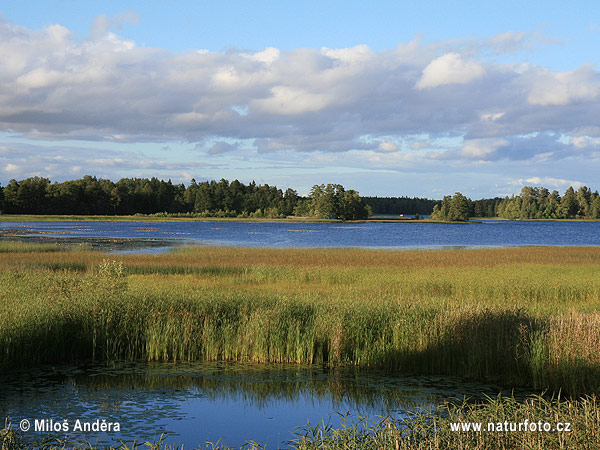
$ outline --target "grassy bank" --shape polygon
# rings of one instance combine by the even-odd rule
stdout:
[[[107,260],[108,255],[91,251],[58,251],[53,247],[30,248],[1,243],[0,256],[0,371],[15,366],[76,359],[231,360],[343,364],[382,368],[398,373],[453,375],[575,395],[599,391],[600,383],[600,248],[527,248],[439,251],[380,251],[349,249],[302,249],[192,248],[161,255],[120,255],[118,261]]]
[[[298,450],[457,450],[497,450],[552,449],[584,450],[595,449],[600,441],[600,410],[597,397],[591,396],[574,401],[555,399],[547,399],[537,396],[518,403],[513,398],[495,398],[479,404],[444,405],[432,412],[415,412],[406,419],[394,420],[384,418],[375,423],[369,423],[365,420],[336,429],[323,424],[308,425],[298,430],[297,435],[288,448]],[[23,441],[23,436],[11,426],[0,430],[0,449],[5,450],[37,449],[41,450],[94,449],[92,444],[73,445],[52,440],[35,444]],[[147,442],[118,445],[110,450],[176,450],[184,447]],[[233,450],[218,444],[206,444],[205,449]],[[258,444],[248,443],[243,449],[259,449],[266,448]],[[482,431],[472,431],[472,426],[481,425]],[[470,427],[471,431],[463,431],[463,427]],[[518,431],[510,431],[512,426]]]

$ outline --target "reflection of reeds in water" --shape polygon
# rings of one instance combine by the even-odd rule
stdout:
[[[344,364],[382,368],[392,373],[453,375],[576,394],[596,391],[600,385],[600,277],[600,248],[515,248],[511,249],[395,252],[352,249],[274,249],[201,247],[157,255],[119,255],[119,263],[101,262],[108,255],[89,251],[0,251],[0,367],[94,357],[103,360],[136,359],[181,361],[210,360]]]
[[[429,380],[429,388],[422,386],[425,380],[409,377],[399,378],[381,374],[377,376],[350,367],[338,368],[303,366],[212,363],[178,364],[172,366],[156,365],[152,363],[137,363],[130,365],[119,364],[97,367],[85,371],[79,370],[77,374],[65,373],[52,378],[80,389],[88,389],[92,391],[109,391],[118,390],[147,391],[171,389],[173,393],[180,392],[181,396],[198,395],[211,399],[228,400],[232,399],[242,401],[246,404],[266,408],[270,402],[284,400],[292,404],[301,398],[320,399],[330,401],[335,405],[346,404],[356,409],[378,411],[397,411],[427,407],[440,401],[443,390],[444,399],[463,398],[462,392],[470,385],[441,379]],[[33,385],[46,377],[31,377]],[[481,386],[473,385],[471,391],[481,390]]]

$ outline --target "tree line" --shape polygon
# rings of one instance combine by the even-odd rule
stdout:
[[[314,185],[307,197],[302,197],[292,188],[283,191],[275,186],[257,185],[254,181],[246,185],[236,180],[192,182],[187,186],[153,178],[124,178],[116,182],[89,176],[58,183],[42,177],[32,177],[18,181],[13,179],[4,187],[0,186],[0,212],[11,214],[119,215],[149,214],[168,215],[190,215],[202,217],[279,218],[294,216],[348,220],[366,219],[372,214],[406,214],[431,215],[434,220],[462,221],[472,217],[498,217],[510,219],[600,219],[600,195],[584,185],[576,191],[570,186],[561,197],[556,189],[552,192],[542,187],[524,187],[518,196],[472,200],[457,192],[454,196],[445,196],[441,201],[423,198],[395,197],[361,197],[356,190],[346,189],[340,184]]]
[[[362,196],[365,203],[371,207],[373,214],[394,215],[394,214],[417,215],[428,215],[432,212],[434,205],[439,204],[439,200],[434,200],[425,198],[409,197],[390,197]]]
[[[583,186],[576,191],[571,187],[567,188],[562,198],[557,190],[550,191],[542,187],[526,187],[522,188],[520,195],[505,198],[498,206],[497,215],[502,218],[513,219],[600,219],[600,196],[597,191],[592,192],[590,188]]]
[[[191,215],[205,217],[278,218],[295,215],[319,218],[350,220],[367,218],[370,212],[356,190],[347,190],[341,185],[315,185],[307,198],[299,196],[297,192],[290,188],[283,191],[275,186],[257,185],[254,181],[246,185],[236,180],[230,182],[226,179],[198,182],[194,180],[187,186],[153,178],[124,178],[116,182],[89,176],[79,179],[52,183],[48,178],[32,177],[19,181],[12,179],[4,188],[0,187],[0,212],[11,214],[115,215],[153,214],[162,215]]]
[[[503,198],[484,199],[473,201],[465,197],[458,192],[453,196],[445,196],[440,204],[434,205],[431,218],[435,220],[454,221],[465,221],[472,217],[497,217],[515,220],[530,219],[600,219],[600,196],[597,191],[592,192],[590,188],[583,186],[576,191],[571,187],[567,188],[562,197],[557,190],[550,192],[547,188],[524,186],[519,195]]]

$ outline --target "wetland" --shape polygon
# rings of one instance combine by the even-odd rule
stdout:
[[[452,249],[341,248],[269,247],[264,243],[234,246],[208,239],[201,245],[168,245],[159,253],[112,253],[72,244],[95,233],[69,228],[39,230],[42,240],[22,242],[32,236],[0,242],[0,361],[1,381],[0,412],[15,425],[24,418],[121,421],[122,434],[61,435],[56,438],[118,445],[119,441],[164,439],[167,445],[203,446],[206,440],[236,447],[250,439],[269,448],[336,448],[351,439],[376,439],[377,448],[421,448],[398,436],[427,430],[425,438],[438,440],[438,448],[450,448],[478,436],[446,432],[449,418],[547,417],[568,416],[578,425],[572,434],[530,434],[510,437],[513,446],[540,445],[539,439],[569,440],[574,448],[597,437],[598,410],[595,400],[600,384],[600,277],[600,246],[543,246],[491,247],[484,244]],[[421,413],[435,412],[436,428],[428,421],[405,425]],[[291,235],[318,234],[324,224],[301,224],[317,231]],[[364,422],[379,423],[384,416],[393,422],[362,429]],[[488,433],[486,448],[495,448],[497,438]],[[141,238],[128,231],[120,233],[123,239]],[[46,437],[30,431],[23,438],[37,439]],[[439,226],[466,229],[478,224]],[[321,444],[309,439],[319,429]],[[62,238],[75,239],[66,245],[57,244]],[[594,240],[585,229],[581,239]],[[362,229],[350,228],[339,233],[353,233]],[[524,398],[545,393],[528,403]]]

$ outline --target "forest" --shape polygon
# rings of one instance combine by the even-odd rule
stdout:
[[[5,188],[0,188],[0,212],[8,214],[119,215],[149,214],[190,215],[205,217],[280,218],[296,215],[325,219],[339,219],[346,220],[365,219],[370,215],[370,211],[356,190],[346,189],[340,184],[314,185],[308,198],[300,197],[296,191],[290,188],[284,191],[268,184],[257,185],[254,181],[246,185],[236,180],[204,181],[199,183],[194,180],[187,186],[153,178],[124,178],[116,182],[89,176],[80,179],[52,183],[48,178],[32,177],[19,181],[12,179]]]
[[[583,186],[576,191],[570,186],[561,197],[556,190],[550,192],[546,188],[530,187],[526,186],[522,188],[520,195],[506,198],[497,206],[497,213],[498,217],[510,219],[600,219],[600,196],[597,191],[592,192],[590,188]]]
[[[7,214],[121,215],[147,214],[164,215],[188,215],[196,217],[280,218],[296,216],[324,219],[361,220],[375,214],[432,216],[434,220],[463,221],[473,217],[497,217],[516,220],[527,219],[600,219],[600,195],[584,185],[576,190],[570,186],[562,196],[555,190],[551,192],[545,187],[523,187],[519,195],[472,200],[457,192],[454,196],[447,195],[441,200],[412,197],[386,197],[360,196],[358,191],[336,184],[316,184],[305,198],[292,188],[284,190],[267,184],[261,185],[252,182],[246,185],[237,180],[229,181],[225,179],[199,182],[193,181],[187,186],[153,178],[124,178],[116,182],[91,176],[86,176],[80,179],[52,183],[48,178],[32,177],[18,181],[13,179],[4,187],[0,186],[0,212]]]

